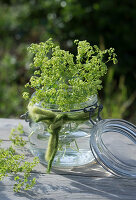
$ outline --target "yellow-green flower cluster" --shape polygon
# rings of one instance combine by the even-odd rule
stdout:
[[[117,61],[116,56],[113,48],[106,50],[101,50],[95,45],[91,46],[89,42],[85,41],[80,41],[76,40],[75,43],[77,46],[77,55],[76,57],[68,51],[62,50],[59,45],[55,45],[52,39],[48,39],[45,43],[43,42],[39,44],[32,44],[28,49],[28,51],[34,54],[33,61],[31,66],[34,70],[34,75],[30,79],[26,86],[34,89],[35,93],[31,100],[33,102],[42,102],[43,106],[48,103],[57,104],[60,110],[65,111],[69,111],[72,104],[78,104],[87,100],[89,96],[96,94],[102,88],[101,83],[101,78],[107,71],[107,62],[112,61],[115,65]],[[25,92],[23,96],[24,96],[25,100],[29,98],[29,94]]]
[[[32,188],[35,184],[36,182],[36,178],[31,178],[31,173],[34,167],[39,163],[39,160],[36,156],[31,163],[26,161],[26,157],[22,154],[17,154],[16,149],[12,147],[21,147],[25,146],[26,142],[22,137],[21,134],[23,133],[23,129],[22,125],[19,124],[17,128],[16,129],[12,129],[10,134],[10,138],[9,138],[12,143],[12,145],[8,148],[2,148],[0,145],[0,181],[4,179],[6,177],[11,175],[14,177],[14,181],[15,181],[13,189],[15,192],[19,192],[21,190],[28,190]]]

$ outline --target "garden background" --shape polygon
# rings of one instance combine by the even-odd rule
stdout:
[[[24,86],[29,79],[31,73],[29,67],[31,60],[27,53],[27,47],[32,43],[38,43],[46,40],[51,37],[62,46],[61,47],[74,53],[73,41],[76,39],[89,41],[92,45],[97,44],[101,49],[114,48],[118,56],[118,64],[109,67],[108,73],[103,80],[103,88],[99,95],[104,106],[103,115],[104,118],[124,118],[136,124],[136,40],[136,0],[96,0],[28,0],[0,0],[0,117],[17,118],[26,111],[26,106],[27,104],[22,97],[22,93],[24,90]]]

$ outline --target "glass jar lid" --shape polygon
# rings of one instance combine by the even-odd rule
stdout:
[[[136,178],[136,126],[124,120],[116,119],[104,119],[106,120],[101,120],[96,123],[91,130],[90,146],[96,160],[106,169],[112,173],[112,174],[129,178]]]

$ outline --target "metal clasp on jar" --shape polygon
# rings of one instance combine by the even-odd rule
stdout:
[[[97,123],[97,121],[103,120],[102,119],[100,115],[101,110],[102,112],[103,106],[102,104],[97,105],[99,104],[97,103],[94,104],[94,105],[86,107],[82,110],[85,112],[89,112],[89,119],[90,121],[93,125]],[[98,112],[97,117],[95,122],[92,118],[92,117],[96,109],[98,109]]]

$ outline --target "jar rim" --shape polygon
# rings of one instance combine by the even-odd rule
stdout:
[[[96,159],[100,164],[104,168],[108,171],[115,175],[130,178],[136,178],[136,169],[135,164],[136,166],[136,161],[135,159],[133,164],[128,162],[128,160],[123,160],[125,159],[121,157],[126,153],[121,154],[121,149],[117,149],[116,142],[116,140],[124,143],[122,144],[125,144],[127,148],[125,149],[130,149],[130,144],[126,144],[126,139],[130,141],[133,145],[132,146],[134,147],[134,151],[136,151],[136,126],[129,122],[121,119],[104,119],[95,124],[91,132],[90,143],[90,147],[94,156]],[[108,138],[105,139],[108,141],[108,145],[107,142],[105,145],[105,141],[103,139],[104,134],[108,134]],[[119,154],[114,154],[113,149],[116,149],[116,152],[119,152]],[[116,139],[115,142],[114,139],[112,141],[112,135],[115,138],[116,135]],[[107,135],[104,136],[107,137]],[[123,138],[123,140],[120,139]],[[127,159],[127,158],[128,157],[124,158]]]
[[[45,108],[48,110],[50,110],[54,112],[61,112],[65,113],[74,112],[83,111],[85,107],[92,106],[98,102],[97,94],[90,96],[86,102],[83,102],[79,104],[75,104],[71,106],[73,107],[69,110],[71,111],[65,112],[64,112],[58,109],[60,107],[56,104],[51,104],[49,103],[45,105]],[[42,107],[41,103],[42,105],[41,101],[40,103],[36,103],[33,105],[40,107]]]

